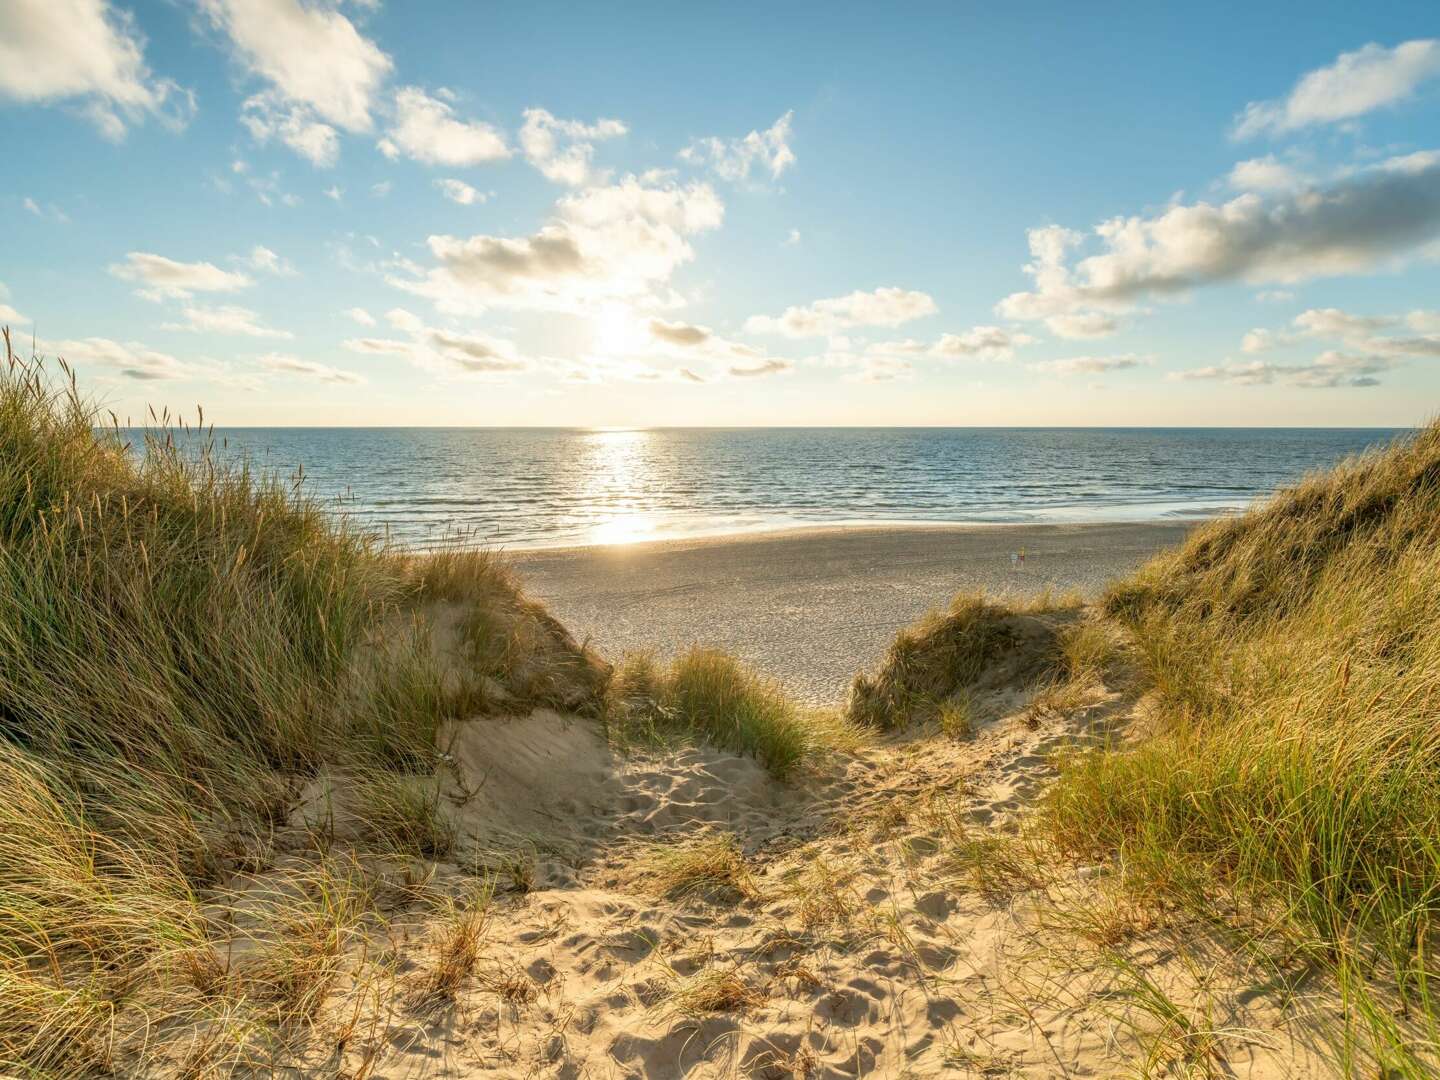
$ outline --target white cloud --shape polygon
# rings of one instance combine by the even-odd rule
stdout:
[[[709,328],[680,322],[671,322],[660,319],[651,319],[648,324],[648,329],[651,336],[660,341],[672,345],[688,347],[703,345],[713,339],[713,333]]]
[[[1071,340],[1101,338],[1114,334],[1119,328],[1118,320],[1112,316],[1101,312],[1080,312],[1051,315],[1044,320],[1046,327],[1058,337]]]
[[[427,243],[438,265],[413,277],[392,274],[387,280],[397,287],[427,298],[451,314],[474,314],[491,307],[580,312],[611,298],[656,303],[653,291],[694,255],[688,238],[720,226],[724,206],[707,184],[650,186],[631,176],[618,184],[576,192],[559,200],[552,219],[533,235],[520,237],[431,235]]]
[[[408,335],[407,339],[367,338],[351,339],[344,342],[344,347],[356,353],[400,356],[422,369],[445,375],[470,375],[491,376],[517,373],[531,367],[530,360],[522,356],[511,341],[475,332],[468,333],[425,326],[418,317],[400,308],[386,314],[390,324]]]
[[[458,120],[451,105],[428,95],[421,87],[405,86],[395,92],[393,122],[378,145],[383,154],[393,159],[403,155],[422,164],[456,167],[470,166],[508,158],[511,153],[502,133],[485,122]]]
[[[560,120],[545,109],[531,108],[524,111],[524,122],[518,137],[526,159],[548,179],[574,187],[605,181],[606,174],[596,174],[591,167],[595,142],[625,135],[629,129],[619,120],[602,118],[591,124],[573,120]]]
[[[771,179],[778,179],[785,170],[795,164],[796,157],[790,145],[793,110],[787,112],[765,131],[752,131],[742,138],[724,139],[712,136],[695,140],[680,152],[680,158],[690,164],[707,166],[721,178],[731,181],[747,181],[753,169],[768,172]]]
[[[243,273],[227,271],[207,262],[183,263],[149,252],[129,252],[124,262],[110,265],[107,270],[115,277],[142,285],[136,294],[146,299],[157,301],[164,299],[187,299],[197,292],[230,292],[250,286],[253,281]]]
[[[734,377],[743,378],[753,378],[784,374],[793,370],[794,366],[790,361],[773,358],[768,358],[754,362],[732,364],[727,370],[727,374]]]
[[[260,358],[259,363],[264,370],[274,374],[295,376],[319,382],[344,385],[363,385],[366,381],[362,375],[316,362],[302,359],[291,355],[271,353]]]
[[[444,197],[457,204],[468,206],[484,203],[489,196],[457,178],[437,179],[434,183],[436,188],[440,190]]]
[[[143,381],[184,379],[200,374],[197,370],[170,355],[149,348],[138,342],[121,343],[105,338],[91,337],[45,343],[45,350],[77,366],[92,364],[116,369],[123,377]]]
[[[1088,374],[1092,375],[1147,366],[1153,362],[1153,358],[1134,354],[1125,354],[1112,356],[1083,356],[1040,362],[1030,366],[1035,370],[1063,376]]]
[[[1041,319],[1060,314],[1125,311],[1147,296],[1173,296],[1201,286],[1232,281],[1290,284],[1311,278],[1364,272],[1417,250],[1440,235],[1440,163],[1400,170],[1386,163],[1352,174],[1325,190],[1309,190],[1270,200],[1249,192],[1223,204],[1173,205],[1155,216],[1114,218],[1094,228],[1102,251],[1070,265],[1071,252],[1085,240],[1081,234],[1055,226],[1030,231],[1032,261],[1025,269],[1035,281],[1034,291],[1012,294],[996,306],[1006,318]]]
[[[785,246],[793,246],[798,245],[801,241],[801,231],[797,228],[791,228],[788,233],[785,242]]]
[[[1307,310],[1294,318],[1293,325],[1302,332],[1311,336],[1336,338],[1350,340],[1367,338],[1377,331],[1393,325],[1398,320],[1387,316],[1359,316],[1334,308]]]
[[[1283,303],[1294,299],[1296,294],[1291,290],[1279,289],[1275,290],[1263,290],[1257,293],[1255,297],[1256,301],[1262,303]]]
[[[1327,351],[1307,364],[1279,364],[1262,361],[1232,362],[1173,373],[1168,378],[1179,381],[1209,380],[1221,381],[1238,385],[1269,385],[1278,381],[1305,388],[1369,387],[1380,384],[1376,376],[1397,367],[1397,361],[1388,357]]]
[[[357,307],[353,307],[346,310],[345,314],[354,321],[363,326],[372,327],[376,325],[376,318],[363,308]]]
[[[912,320],[936,313],[938,309],[932,297],[925,293],[896,287],[881,287],[869,292],[858,290],[844,296],[818,300],[809,305],[788,307],[780,316],[752,316],[745,322],[745,330],[750,333],[777,334],[792,338],[828,336],[849,328],[869,326],[895,327]]]
[[[945,333],[929,351],[932,356],[948,359],[1008,360],[1012,357],[1015,348],[1034,343],[1034,338],[1026,334],[1013,332],[997,326],[977,326],[962,334]]]
[[[194,113],[194,96],[169,80],[155,78],[144,61],[144,41],[131,14],[112,8],[106,0],[8,0],[0,6],[0,96],[28,104],[76,100],[82,113],[110,140],[122,139],[129,124],[138,123],[147,115],[154,115],[171,127],[182,127]]]
[[[1291,167],[1279,161],[1272,154],[1265,157],[1241,161],[1234,166],[1228,176],[1230,186],[1243,192],[1287,192],[1304,186],[1306,179]]]
[[[1290,343],[1294,340],[1290,335],[1280,334],[1265,328],[1255,328],[1243,335],[1241,345],[1242,351],[1249,354],[1266,352]]]
[[[28,324],[31,320],[4,301],[9,298],[9,292],[3,283],[0,283],[0,324],[8,325],[19,324]]]
[[[393,188],[393,181],[385,180],[376,183],[372,185],[370,190],[373,197],[379,198],[383,198],[389,195]]]
[[[258,109],[266,117],[265,128],[320,165],[332,160],[334,128],[360,133],[371,131],[377,94],[392,68],[391,59],[357,29],[336,6],[288,0],[199,0],[200,9],[229,37],[237,57],[249,73],[268,82],[274,90],[259,96],[264,102]]]
[[[333,185],[329,188],[324,190],[322,193],[333,201],[339,202],[343,199],[344,190],[337,185]]]
[[[247,266],[256,271],[284,277],[295,276],[296,272],[289,262],[272,250],[262,245],[255,245],[249,254],[240,260]]]
[[[262,338],[290,339],[294,336],[291,332],[267,327],[258,322],[260,316],[253,310],[231,305],[212,307],[188,305],[181,310],[186,322],[162,324],[162,329],[178,331],[238,335]]]
[[[1409,99],[1421,84],[1440,75],[1440,39],[1418,39],[1402,43],[1391,50],[1372,42],[1353,52],[1341,54],[1332,65],[1305,74],[1284,100],[1252,102],[1236,117],[1232,131],[1233,138],[1244,139],[1267,133],[1283,134],[1315,125],[1349,120],[1380,108],[1394,105]]]
[[[1406,324],[1415,331],[1427,333],[1440,333],[1440,311],[1431,311],[1417,310],[1409,313],[1406,317]]]
[[[315,118],[311,113],[288,102],[279,92],[271,90],[248,98],[242,105],[241,122],[258,143],[264,144],[276,138],[317,167],[328,168],[338,162],[340,147],[339,133],[336,128]]]

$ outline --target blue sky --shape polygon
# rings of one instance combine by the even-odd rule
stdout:
[[[8,257],[0,268],[0,313],[25,346],[72,361],[87,389],[125,418],[155,403],[233,424],[1077,424],[1405,425],[1430,418],[1440,392],[1440,44],[1433,4],[1106,5],[1104,18],[1071,5],[487,5],[429,2],[11,0],[0,6],[0,130],[13,155],[0,187]]]

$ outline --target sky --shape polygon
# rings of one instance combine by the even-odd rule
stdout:
[[[0,137],[12,151],[0,184],[0,315],[22,353],[66,358],[86,391],[125,421],[161,407],[226,426],[1091,425],[1405,426],[1431,419],[1440,400],[1440,23],[1434,3],[1113,3],[915,4],[518,4],[420,0],[0,0]]]

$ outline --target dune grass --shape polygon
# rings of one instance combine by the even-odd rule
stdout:
[[[1131,884],[1186,903],[1195,911],[1280,930],[1338,974],[1354,1009],[1357,1030],[1338,1037],[1341,1044],[1395,1076],[1433,1075],[1440,1038],[1440,1012],[1429,988],[1437,970],[1431,942],[1440,898],[1440,427],[1431,426],[1414,437],[1309,478],[1241,517],[1212,523],[1108,592],[1106,608],[1132,630],[1139,665],[1156,701],[1154,733],[1131,748],[1080,755],[1068,761],[1046,807],[1047,828],[1064,847],[1087,858],[1117,854]]]
[[[858,675],[852,686],[847,712],[849,719],[859,726],[884,730],[899,729],[940,716],[952,694],[974,682],[994,657],[1015,640],[1004,621],[1011,611],[974,594],[959,594],[945,612],[932,612],[914,626],[902,630],[892,643],[877,675]]]
[[[147,1071],[147,1056],[165,1052],[163,1031],[250,1032],[322,1007],[352,936],[326,906],[290,908],[244,980],[216,967],[216,907],[230,903],[224,884],[237,872],[269,864],[268,840],[285,827],[302,786],[323,766],[354,779],[364,835],[382,846],[442,858],[456,841],[438,803],[436,732],[447,719],[541,702],[598,711],[609,670],[522,595],[493,556],[471,551],[424,560],[403,555],[337,520],[295,483],[226,460],[208,432],[157,414],[145,431],[107,427],[77,392],[69,371],[15,358],[7,335],[0,367],[0,1073],[68,1077]]]
[[[698,739],[726,749],[753,755],[776,776],[784,777],[817,754],[836,749],[853,749],[858,743],[858,733],[840,717],[826,710],[802,708],[787,696],[777,683],[749,670],[732,655],[716,649],[694,647],[682,653],[664,666],[645,653],[628,656],[617,668],[610,689],[608,716],[612,737],[620,742]]]

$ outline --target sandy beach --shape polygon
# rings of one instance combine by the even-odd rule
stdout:
[[[819,528],[753,535],[516,553],[513,558],[524,585],[579,637],[588,637],[608,657],[634,650],[653,650],[664,656],[693,643],[721,646],[781,681],[793,695],[815,705],[841,703],[855,672],[875,666],[897,630],[960,591],[979,590],[993,596],[1030,596],[1043,590],[1097,592],[1110,579],[1134,568],[1157,550],[1181,542],[1194,522],[1173,523]],[[1024,566],[1012,566],[1011,554],[1024,550]]]

